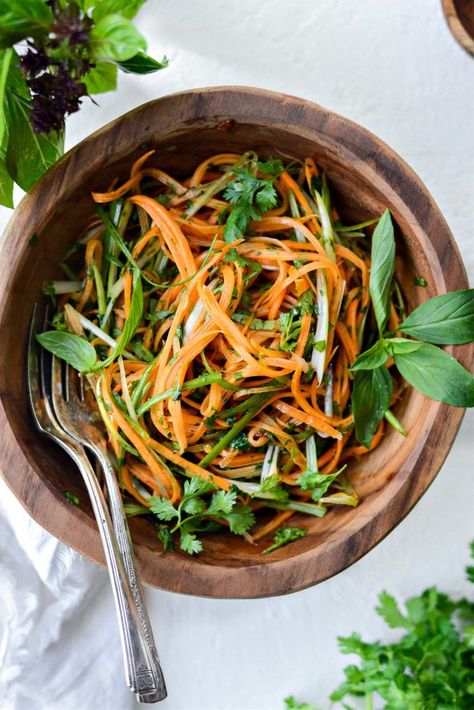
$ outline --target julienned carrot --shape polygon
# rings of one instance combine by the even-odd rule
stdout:
[[[324,475],[336,472],[344,462],[369,452],[355,441],[350,403],[353,376],[348,369],[358,355],[371,316],[369,286],[370,260],[365,239],[337,237],[337,213],[329,201],[326,181],[311,158],[279,170],[277,160],[262,164],[254,154],[224,153],[206,158],[186,179],[177,179],[157,166],[160,157],[150,151],[134,162],[128,179],[92,196],[116,225],[123,244],[112,249],[99,220],[94,222],[86,237],[83,289],[61,300],[71,315],[75,303],[76,331],[81,333],[80,312],[93,324],[90,342],[110,355],[122,329],[138,315],[133,332],[128,332],[124,359],[102,368],[98,400],[112,449],[121,465],[120,482],[125,495],[148,507],[150,496],[166,498],[178,506],[186,479],[198,477],[224,492],[239,490],[238,505],[254,511],[258,525],[252,539],[258,542],[300,509],[322,516],[324,507],[308,503],[312,493],[301,488],[298,480],[311,463]],[[388,328],[396,331],[400,320],[392,303]],[[369,449],[375,448],[383,438],[384,422],[380,423]],[[261,509],[278,508],[278,513],[261,524]],[[141,271],[142,306],[134,274],[137,264]],[[314,441],[318,452],[307,457],[307,440]],[[222,513],[210,519],[234,526]],[[106,282],[107,303],[101,278]],[[324,497],[331,504],[331,493]]]

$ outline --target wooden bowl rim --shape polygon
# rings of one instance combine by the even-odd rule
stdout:
[[[297,591],[323,581],[356,562],[389,533],[408,513],[430,485],[449,452],[465,411],[457,408],[448,416],[448,425],[436,433],[438,453],[422,482],[409,483],[409,472],[414,470],[433,431],[434,422],[442,423],[449,408],[439,404],[421,451],[403,466],[403,480],[392,499],[372,517],[365,520],[348,536],[329,538],[324,544],[287,559],[271,561],[264,565],[252,564],[239,567],[207,564],[171,555],[160,557],[156,569],[147,559],[147,549],[139,545],[136,553],[144,582],[166,590],[194,595],[224,598],[254,598],[278,595]],[[403,198],[403,204],[416,214],[416,193],[421,194],[429,207],[431,217],[452,249],[458,277],[455,288],[466,288],[468,284],[461,258],[447,224],[423,183],[396,153],[366,129],[312,102],[280,93],[248,87],[222,86],[178,92],[146,103],[116,119],[92,134],[70,150],[22,200],[6,228],[0,250],[0,290],[7,287],[10,274],[14,273],[19,257],[6,264],[5,254],[7,241],[16,224],[28,223],[27,215],[36,210],[36,223],[40,223],[46,214],[41,204],[42,187],[48,179],[66,174],[68,166],[76,155],[87,161],[87,155],[94,155],[102,136],[114,132],[120,135],[121,127],[158,107],[164,116],[167,105],[182,104],[181,121],[215,117],[213,107],[223,108],[219,100],[225,95],[226,116],[250,123],[250,115],[241,99],[250,99],[254,111],[256,102],[277,104],[285,126],[301,134],[320,134],[353,156],[353,160],[370,162],[371,169],[384,172],[384,165],[395,165],[404,179],[397,187],[396,195]],[[14,438],[2,399],[0,403],[0,418],[5,439],[15,450],[19,463],[15,470],[3,465],[6,461],[4,449],[0,453],[0,465],[2,477],[30,515],[45,529],[93,561],[104,564],[98,531],[87,515],[60,499],[54,486],[43,485],[45,505],[37,508],[27,493],[30,476],[39,477],[32,465],[32,460]],[[455,357],[462,355],[465,366],[470,368],[474,360],[474,346],[457,346],[452,350]],[[49,511],[58,508],[58,501],[64,509],[61,516],[50,516]],[[447,290],[454,287],[449,273],[444,275]],[[440,258],[440,243],[432,245],[436,255]],[[253,115],[254,121],[263,120],[263,114]],[[318,119],[323,120],[323,129],[317,131]],[[0,302],[0,323],[3,317],[3,304]],[[347,131],[341,140],[340,131]]]
[[[454,38],[461,47],[471,55],[474,56],[474,37],[467,30],[461,20],[454,0],[442,0],[442,7],[446,22]]]

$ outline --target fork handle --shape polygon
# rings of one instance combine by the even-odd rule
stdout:
[[[90,447],[97,458],[103,471],[107,488],[109,504],[114,528],[125,569],[133,596],[141,626],[139,633],[144,652],[147,657],[149,671],[155,678],[159,689],[163,689],[164,695],[156,699],[162,699],[166,696],[165,683],[155,643],[151,624],[147,610],[143,588],[136,570],[135,558],[126,515],[123,505],[122,497],[116,475],[107,453],[101,446],[95,445]]]
[[[128,685],[137,695],[137,699],[142,702],[156,702],[165,698],[167,693],[162,674],[158,676],[151,670],[146,646],[143,639],[143,628],[137,606],[124,565],[117,539],[100,485],[84,449],[80,445],[74,446],[68,445],[68,451],[73,458],[81,473],[87,488],[100,533],[109,574],[118,618]]]

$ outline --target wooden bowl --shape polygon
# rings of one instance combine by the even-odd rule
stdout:
[[[398,229],[397,272],[411,309],[439,292],[468,287],[462,262],[447,225],[425,187],[407,165],[383,143],[361,127],[314,104],[294,97],[248,88],[230,87],[187,91],[153,101],[123,116],[83,141],[54,166],[17,208],[5,232],[0,260],[0,325],[2,335],[0,349],[0,425],[4,435],[0,464],[4,478],[32,517],[52,534],[98,563],[104,563],[99,536],[79,475],[69,460],[36,432],[29,413],[25,385],[25,345],[32,304],[41,298],[42,281],[55,277],[67,245],[73,243],[94,211],[90,191],[105,189],[114,176],[127,176],[131,163],[150,146],[157,148],[155,163],[178,175],[188,174],[198,162],[217,152],[254,149],[261,153],[301,158],[312,156],[326,169],[341,214],[356,223],[390,208]],[[461,421],[463,410],[436,403],[409,389],[395,412],[410,433],[406,440],[391,429],[376,450],[351,467],[352,479],[363,500],[356,509],[332,509],[324,519],[296,516],[292,521],[309,529],[307,536],[267,557],[260,554],[268,540],[253,546],[237,536],[215,534],[206,538],[204,553],[194,558],[180,553],[162,555],[153,523],[135,518],[130,522],[143,581],[151,585],[176,592],[217,597],[261,597],[297,591],[331,577],[363,556],[400,522],[430,485],[449,451]],[[473,363],[473,346],[457,346],[450,350],[468,367]],[[65,502],[64,491],[76,493],[83,503],[79,509]],[[429,285],[425,288],[415,287],[414,276],[423,276]]]
[[[453,35],[460,45],[468,52],[474,56],[474,0],[442,0],[442,5],[446,20]]]

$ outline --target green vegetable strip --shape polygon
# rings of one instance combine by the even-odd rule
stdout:
[[[224,388],[233,391],[240,389],[238,387],[224,380],[221,373],[217,372],[213,372],[212,374],[202,375],[186,382],[177,390],[173,388],[167,390],[147,400],[137,411],[138,416],[141,416],[156,404],[178,394],[182,391],[189,391],[215,383],[218,384]]]
[[[219,455],[220,452],[227,447],[230,443],[258,413],[269,399],[275,394],[272,392],[259,395],[260,399],[259,403],[249,408],[249,399],[246,403],[248,410],[234,425],[230,430],[223,435],[219,441],[207,455],[200,461],[200,466],[204,468]]]

